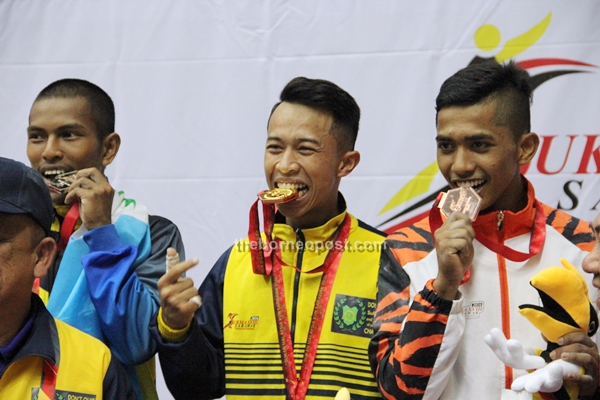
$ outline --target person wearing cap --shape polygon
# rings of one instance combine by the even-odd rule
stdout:
[[[57,318],[105,342],[111,349],[116,358],[124,364],[140,399],[157,399],[154,357],[156,345],[147,328],[149,321],[159,308],[157,281],[165,272],[166,248],[173,247],[184,257],[184,250],[181,236],[176,226],[165,218],[149,214],[141,202],[125,197],[124,191],[116,191],[105,176],[105,169],[116,158],[120,145],[120,137],[115,131],[115,113],[113,101],[106,92],[93,83],[78,79],[63,79],[50,84],[39,93],[30,109],[27,148],[27,155],[32,167],[40,173],[52,190],[51,194],[56,214],[52,229],[59,237],[57,259],[40,283],[40,295],[46,299],[48,310]],[[68,173],[72,174],[60,180],[55,179]]]
[[[107,346],[100,341],[52,317],[39,297],[31,291],[34,279],[43,277],[52,264],[56,253],[56,242],[50,235],[54,212],[48,189],[43,180],[34,170],[17,161],[0,157],[0,322],[0,399],[35,399],[76,398],[135,399],[135,393],[128,377],[120,364],[112,355]]]
[[[339,390],[345,387],[353,400],[381,398],[369,367],[367,349],[371,333],[377,286],[377,265],[384,238],[383,234],[350,214],[339,188],[341,180],[352,172],[361,159],[354,147],[359,128],[360,110],[354,98],[346,91],[329,81],[299,77],[291,80],[282,90],[279,101],[272,109],[268,123],[264,159],[264,169],[269,191],[261,194],[264,219],[263,241],[259,242],[258,201],[252,206],[248,238],[240,241],[224,252],[197,291],[190,278],[180,279],[181,274],[195,264],[198,260],[187,260],[172,267],[160,280],[161,310],[153,324],[152,331],[158,342],[161,366],[168,388],[176,399],[208,399],[226,395],[229,400],[250,398],[275,399],[334,398]],[[291,193],[291,199],[274,207],[264,202],[286,192]],[[200,307],[195,301],[199,294],[203,300]]]

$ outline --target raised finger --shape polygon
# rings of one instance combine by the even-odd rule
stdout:
[[[199,258],[193,258],[193,259],[180,262],[176,264],[168,270],[162,278],[161,278],[170,283],[174,283],[187,271],[199,263]]]

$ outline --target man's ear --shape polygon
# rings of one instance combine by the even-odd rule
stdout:
[[[359,164],[360,160],[360,153],[355,150],[351,150],[353,151],[348,151],[343,154],[339,165],[338,172],[338,177],[341,178],[346,176],[352,172],[355,167]]]
[[[34,270],[34,278],[40,278],[44,277],[54,261],[55,258],[57,245],[54,239],[50,237],[44,237],[38,244],[34,250],[35,263]]]
[[[537,134],[533,132],[529,132],[521,136],[518,141],[518,159],[519,165],[526,165],[532,160],[536,153],[539,145],[539,138]]]
[[[105,167],[112,163],[117,154],[120,147],[121,141],[120,136],[115,132],[114,132],[105,137],[101,145],[102,157],[102,166]]]

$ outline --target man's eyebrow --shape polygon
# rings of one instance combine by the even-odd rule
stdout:
[[[493,135],[485,133],[479,133],[477,134],[471,135],[466,137],[466,140],[469,141],[476,141],[493,139]]]
[[[465,136],[462,140],[466,142],[470,142],[486,140],[491,140],[495,137],[493,135],[486,133],[476,133],[478,134],[469,135]],[[438,142],[440,142],[455,141],[451,137],[443,135],[437,135],[435,139],[437,143]]]
[[[59,126],[57,130],[74,129],[85,128],[84,125],[76,123],[69,123],[71,124],[66,124]],[[30,130],[45,131],[47,130],[39,126],[31,125],[27,127],[28,132]]]
[[[300,138],[296,140],[296,143],[300,144],[301,143],[307,142],[312,143],[320,146],[321,142],[315,139],[311,138]]]
[[[299,138],[295,140],[295,144],[298,144],[307,142],[319,145],[321,144],[321,142],[315,139],[307,137],[303,137],[305,138]],[[270,140],[281,142],[283,141],[280,137],[276,136],[268,136],[266,141],[272,141]]]
[[[591,223],[589,225],[591,229],[595,232],[596,235],[600,236],[600,224],[595,226]]]
[[[69,124],[65,124],[58,127],[58,130],[70,129],[74,129],[85,128],[85,126],[81,124],[77,123],[73,123]]]

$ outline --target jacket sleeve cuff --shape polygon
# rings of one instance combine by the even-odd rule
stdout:
[[[157,325],[158,331],[161,337],[166,341],[176,343],[183,342],[186,338],[190,330],[192,321],[189,322],[184,328],[178,329],[174,329],[168,326],[164,321],[162,313],[162,307],[160,307],[157,316]]]
[[[438,295],[435,291],[433,287],[433,283],[434,279],[428,280],[422,293],[422,297],[427,301],[434,307],[444,314],[448,315],[453,312],[461,301],[462,295],[459,291],[458,300],[449,300],[442,297]]]
[[[109,224],[94,229],[84,234],[83,239],[90,248],[90,252],[102,251],[103,252],[111,252],[116,251],[124,247],[125,243],[121,239],[114,224]]]

